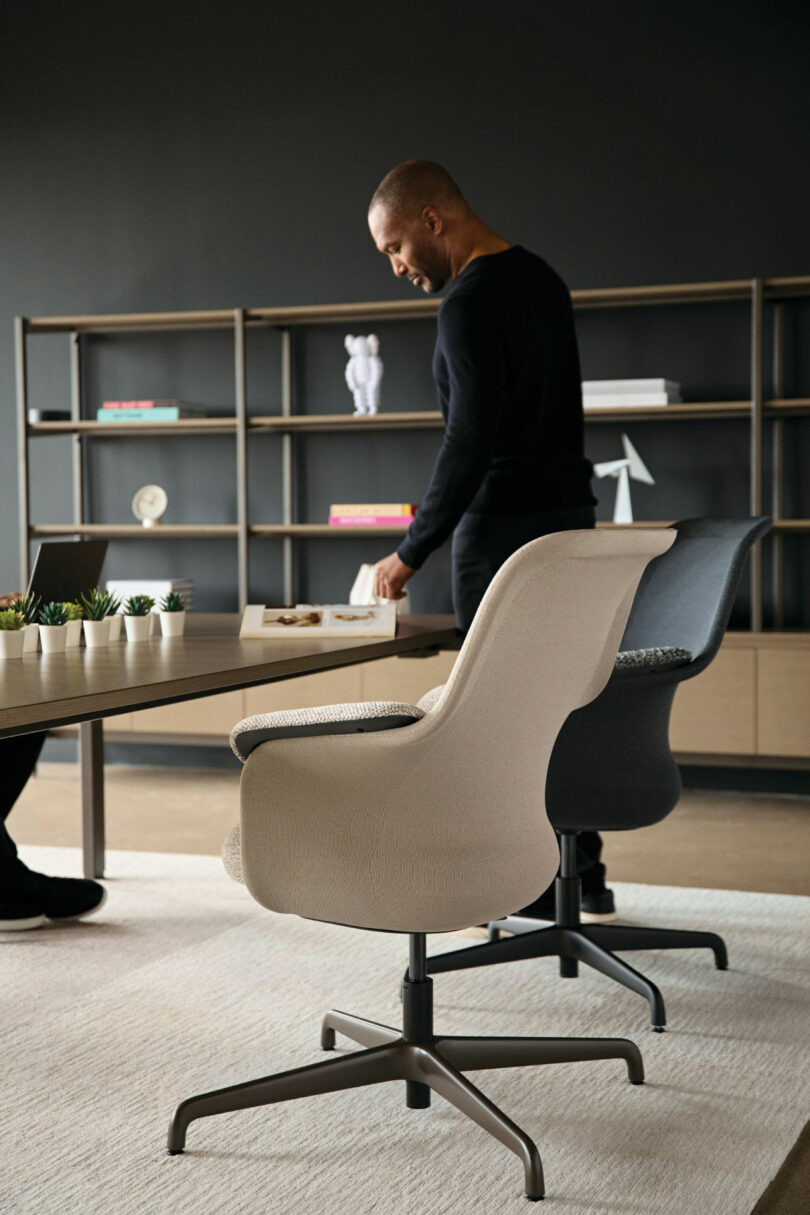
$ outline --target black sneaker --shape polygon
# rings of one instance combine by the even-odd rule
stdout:
[[[583,870],[581,877],[582,892],[581,897],[581,907],[582,917],[585,922],[606,922],[617,918],[613,891],[605,886],[605,866],[600,861]]]
[[[32,871],[20,862],[18,871],[13,880],[14,893],[21,898],[37,904],[48,920],[56,922],[72,921],[91,915],[102,907],[106,899],[106,890],[101,884],[89,879],[53,877]]]
[[[0,932],[23,931],[40,927],[46,923],[46,917],[41,908],[31,903],[13,901],[5,899],[0,902]]]

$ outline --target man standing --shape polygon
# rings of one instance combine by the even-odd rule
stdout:
[[[398,549],[376,565],[375,592],[394,599],[428,556],[452,534],[453,603],[460,631],[466,633],[486,589],[501,564],[522,545],[547,533],[595,526],[591,463],[585,458],[580,365],[569,291],[546,261],[499,236],[472,211],[448,172],[433,162],[414,160],[397,165],[381,182],[369,204],[368,225],[377,249],[388,257],[395,275],[432,294],[451,284],[439,311],[433,371],[445,425],[444,438],[419,510]],[[604,868],[598,861],[602,843],[596,832],[580,835],[583,910],[602,915],[613,910],[612,894],[604,887]],[[553,918],[553,889],[523,911]]]

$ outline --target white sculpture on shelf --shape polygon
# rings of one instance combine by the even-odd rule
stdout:
[[[379,406],[380,388],[383,372],[383,363],[379,356],[379,340],[376,335],[358,336],[349,334],[345,338],[345,347],[350,356],[345,372],[346,382],[354,398],[354,416],[376,414]]]
[[[627,436],[623,433],[622,441],[626,458],[597,464],[593,468],[597,477],[611,476],[618,479],[613,519],[613,523],[631,523],[633,519],[629,483],[631,478],[651,485],[656,483]]]

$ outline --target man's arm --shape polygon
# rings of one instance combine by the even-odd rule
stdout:
[[[446,361],[450,385],[448,413],[444,437],[422,504],[397,552],[400,561],[413,570],[418,569],[429,555],[447,539],[472,501],[492,460],[503,410],[505,391],[504,355],[499,332],[487,312],[471,309],[467,299],[449,299],[440,312],[439,327],[440,345]]]

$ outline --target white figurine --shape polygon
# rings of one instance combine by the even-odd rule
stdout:
[[[379,341],[376,335],[358,336],[349,334],[345,338],[345,347],[350,356],[345,372],[346,382],[354,398],[354,416],[376,414],[379,404],[380,388],[383,372],[383,363],[379,356]]]

